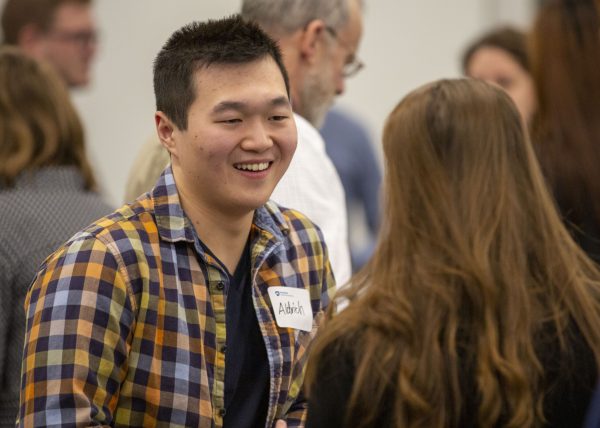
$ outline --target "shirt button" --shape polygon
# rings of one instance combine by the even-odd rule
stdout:
[[[224,417],[226,413],[226,409],[225,408],[221,408],[219,411],[219,415],[222,417]]]
[[[222,291],[225,287],[225,283],[223,281],[219,281],[221,282],[218,282],[216,286],[217,290]]]

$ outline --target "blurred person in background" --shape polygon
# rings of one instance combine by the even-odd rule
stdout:
[[[530,71],[530,62],[528,57],[526,33],[511,27],[501,27],[490,31],[473,41],[466,49],[462,57],[462,68],[465,75],[473,78],[480,79],[498,86],[507,91],[515,103],[525,122],[529,124],[537,106],[534,83]]]
[[[18,411],[20,378],[25,321],[23,305],[28,287],[43,260],[79,229],[111,211],[111,207],[105,204],[100,195],[94,192],[95,179],[86,154],[83,130],[64,83],[47,64],[39,63],[15,48],[4,46],[0,51],[0,164],[0,427],[14,426]]]
[[[505,91],[476,79],[438,81],[411,92],[388,117],[383,136],[385,163],[385,212],[379,243],[370,262],[336,297],[336,302],[351,300],[348,306],[325,323],[311,349],[307,377],[309,402],[307,428],[336,427],[423,427],[434,428],[499,427],[580,427],[597,380],[600,356],[600,274],[597,267],[575,243],[564,226],[553,203],[519,113]]]
[[[97,32],[92,11],[92,0],[6,0],[1,18],[1,23],[4,43],[19,47],[28,55],[38,60],[44,60],[51,64],[70,88],[77,88],[86,86],[90,80],[90,68],[96,52],[97,42]]]
[[[555,197],[564,221],[575,239],[595,262],[600,262],[600,20],[597,3],[593,0],[550,0],[542,3],[533,27],[531,39],[531,67],[538,97],[538,110],[532,122],[532,137],[542,168]]]
[[[337,107],[333,107],[327,113],[321,133],[325,142],[326,152],[331,159],[340,177],[346,197],[346,207],[348,214],[348,234],[353,273],[358,270],[369,260],[375,245],[380,219],[380,205],[379,198],[381,183],[381,171],[375,148],[368,130],[362,122],[347,111]]]

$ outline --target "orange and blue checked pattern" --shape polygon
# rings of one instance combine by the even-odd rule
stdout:
[[[22,371],[21,400],[18,427],[56,426],[69,427],[94,425],[139,427],[222,427],[224,414],[225,336],[225,308],[228,276],[219,263],[202,249],[194,229],[182,210],[171,170],[167,168],[151,193],[103,218],[76,235],[46,260],[29,290],[26,302],[27,330]],[[253,301],[269,360],[271,383],[266,427],[271,427],[276,419],[285,418],[289,427],[303,426],[307,407],[301,393],[309,343],[314,335],[334,289],[334,282],[321,232],[301,214],[269,203],[256,211],[251,236],[251,269]],[[312,333],[277,326],[266,289],[271,286],[299,287],[309,291],[314,317]]]

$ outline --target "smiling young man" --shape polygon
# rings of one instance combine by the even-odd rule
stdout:
[[[323,123],[325,115],[337,96],[345,92],[346,80],[361,70],[363,63],[357,56],[363,29],[363,0],[242,0],[241,5],[241,15],[246,19],[256,22],[279,44],[290,79],[290,90],[298,133],[298,147],[288,170],[273,192],[272,199],[283,206],[294,208],[306,215],[319,226],[322,231],[329,250],[330,260],[337,284],[347,283],[352,273],[348,239],[348,224],[345,193],[339,175],[325,149],[325,144],[318,130]],[[153,186],[158,176],[170,160],[169,154],[153,139],[143,145],[130,171],[125,191],[125,201],[133,200]]]
[[[267,201],[289,164],[296,146],[296,129],[291,108],[287,76],[277,45],[256,26],[235,17],[220,20],[191,24],[174,33],[157,56],[154,67],[154,82],[157,105],[156,128],[161,142],[171,154],[172,161],[150,193],[80,232],[45,261],[29,292],[26,304],[28,319],[22,381],[20,426],[82,426],[95,424],[115,426],[272,427],[275,423],[303,427],[306,403],[301,393],[307,350],[335,286],[321,232],[302,215]]]

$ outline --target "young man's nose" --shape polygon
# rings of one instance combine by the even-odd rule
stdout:
[[[263,151],[271,147],[273,143],[271,136],[268,132],[264,124],[260,123],[261,124],[257,123],[252,125],[250,130],[243,142],[242,145],[245,150],[259,151]]]

